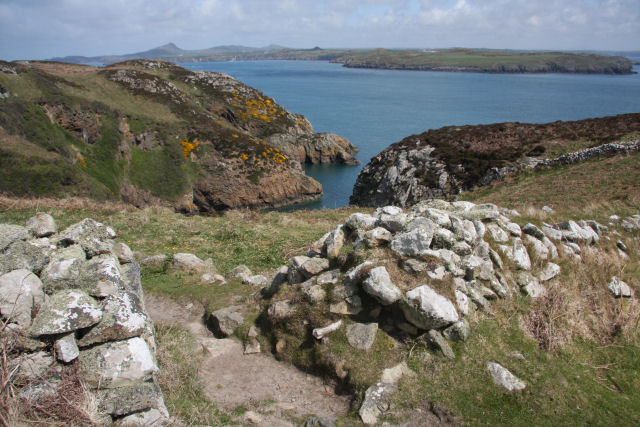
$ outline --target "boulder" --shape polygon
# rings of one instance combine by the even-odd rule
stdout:
[[[466,319],[462,319],[443,330],[444,337],[451,341],[466,341],[470,333],[470,327],[468,322]]]
[[[496,224],[491,223],[486,226],[488,232],[491,237],[495,242],[500,243],[505,243],[509,241],[509,235],[500,227]]]
[[[364,241],[368,248],[373,248],[378,247],[387,244],[391,242],[394,236],[386,229],[382,227],[377,227],[368,231],[364,235]]]
[[[347,326],[346,333],[347,340],[352,347],[356,349],[365,351],[371,349],[375,341],[376,334],[378,329],[378,323],[354,323]]]
[[[403,376],[412,377],[416,376],[416,373],[411,370],[405,361],[404,361],[396,365],[391,368],[384,369],[381,378],[381,382],[389,384],[397,384]]]
[[[84,292],[77,290],[67,290],[58,292],[47,299],[36,316],[30,329],[30,334],[36,337],[46,335],[53,335],[66,333],[85,328],[94,325],[100,321],[103,314],[97,301],[92,298]]]
[[[541,282],[545,282],[550,280],[556,277],[560,274],[561,270],[560,266],[554,263],[549,262],[545,266],[541,272],[539,273],[538,277]]]
[[[525,246],[520,238],[513,238],[512,245],[508,246],[504,245],[499,245],[499,248],[507,258],[509,258],[515,264],[517,269],[524,270],[531,270],[531,261],[528,253]]]
[[[30,218],[26,221],[26,227],[37,237],[46,237],[56,233],[57,227],[54,219],[51,215],[41,212]]]
[[[526,243],[532,250],[532,254],[535,258],[543,260],[549,259],[550,255],[548,247],[540,240],[527,234],[523,238],[524,243]]]
[[[209,314],[207,319],[207,323],[217,337],[225,337],[233,334],[238,327],[244,322],[244,318],[239,311],[242,307],[238,306],[230,306],[215,311]]]
[[[302,290],[310,304],[316,305],[324,301],[326,297],[326,292],[321,285],[314,285]]]
[[[100,254],[106,254],[111,252],[113,243],[109,240],[116,238],[116,234],[112,228],[107,226],[92,219],[87,218],[75,224],[60,232],[59,237],[60,245],[67,246],[74,244],[79,244],[90,258]]]
[[[139,412],[151,408],[157,408],[159,399],[161,398],[160,390],[157,385],[152,382],[142,382],[136,384],[113,388],[102,389],[97,391],[98,403],[98,408],[101,412],[106,413],[114,417],[118,417],[136,412]],[[146,424],[137,424],[140,425],[148,425]]]
[[[384,305],[389,305],[399,300],[402,296],[400,289],[391,282],[391,279],[385,267],[380,266],[370,270],[367,277],[362,284],[363,290]]]
[[[525,383],[514,375],[508,370],[499,364],[494,362],[487,362],[487,368],[495,384],[505,388],[510,391],[518,390],[522,390],[526,387]]]
[[[264,275],[258,274],[259,275],[254,275],[245,277],[242,279],[242,283],[247,285],[254,286],[263,286],[267,284],[268,280]]]
[[[210,260],[204,261],[195,255],[190,253],[177,253],[173,255],[173,262],[172,264],[174,268],[186,271],[202,272],[207,271],[213,271],[213,264]]]
[[[619,277],[613,276],[609,284],[608,288],[614,296],[618,298],[622,297],[629,298],[632,296],[632,291],[630,287],[623,281],[618,278]]]
[[[289,260],[288,277],[288,281],[291,285],[299,283],[304,281],[310,277],[305,274],[302,268],[303,264],[312,259],[312,258],[305,256],[295,256]]]
[[[522,231],[527,234],[532,236],[537,239],[542,241],[546,237],[543,231],[535,225],[531,223],[527,223],[522,227]]]
[[[328,271],[323,273],[317,277],[316,282],[319,285],[337,284],[340,276],[340,270],[338,269],[333,269],[335,270]]]
[[[112,342],[92,347],[81,351],[78,359],[80,372],[85,381],[92,387],[109,388],[128,386],[151,379],[153,374],[158,370],[146,341],[139,336],[123,341]]]
[[[288,300],[283,300],[281,301],[277,301],[270,304],[267,310],[268,317],[273,320],[280,320],[285,319],[292,316],[295,310],[295,305],[292,301]]]
[[[26,269],[40,275],[40,273],[50,260],[47,249],[38,246],[26,241],[18,240],[9,246],[4,253],[0,254],[0,274],[9,272],[13,270],[22,269]]]
[[[344,245],[345,235],[342,224],[340,225],[329,234],[325,241],[323,251],[328,259],[333,259],[337,258],[341,250]]]
[[[141,266],[148,268],[159,269],[163,267],[167,260],[167,256],[163,254],[154,255],[145,257],[140,261]]]
[[[470,314],[470,310],[471,308],[469,299],[465,293],[460,290],[454,290],[456,302],[458,309],[462,314],[466,316]]]
[[[401,309],[406,319],[417,327],[426,330],[445,327],[459,320],[458,314],[453,304],[445,297],[439,294],[427,285],[422,285],[406,293],[406,299],[401,300]]]
[[[393,252],[400,256],[415,257],[426,254],[429,250],[434,234],[434,230],[421,227],[405,233],[398,233],[391,242],[391,248]]]
[[[8,247],[12,244],[17,241],[29,239],[30,235],[29,230],[26,228],[18,225],[8,224],[0,224],[0,252],[4,251]]]
[[[375,227],[377,221],[376,217],[367,214],[359,213],[354,213],[347,219],[344,225],[347,228],[351,230],[370,230]]]
[[[74,333],[70,333],[55,341],[54,347],[58,360],[59,360],[65,363],[68,363],[76,359],[79,355],[79,349],[74,336]]]
[[[134,337],[139,336],[144,332],[148,319],[142,307],[141,301],[136,294],[129,292],[123,292],[107,296],[102,309],[103,315],[99,323],[84,335],[77,343],[83,347],[102,342],[122,340]]]
[[[360,264],[348,271],[343,280],[344,285],[356,285],[360,283],[368,274],[370,270],[374,268],[374,263],[370,261],[366,261]]]
[[[442,210],[435,208],[428,208],[422,212],[422,216],[426,217],[432,221],[440,227],[449,228],[451,227],[451,221],[450,217],[448,213]]]
[[[454,233],[449,230],[445,228],[439,228],[435,230],[432,241],[431,246],[434,249],[451,249],[456,242],[456,237]]]
[[[521,291],[532,298],[537,298],[546,295],[546,289],[542,286],[537,278],[527,272],[522,272],[518,274],[516,281],[520,287]]]
[[[381,227],[388,230],[392,233],[396,233],[404,229],[409,221],[409,215],[402,213],[398,214],[381,214],[378,219],[377,224]]]
[[[450,359],[455,359],[455,355],[453,351],[441,333],[437,330],[431,329],[425,334],[424,338],[430,346],[436,348],[440,350],[444,356]]]
[[[125,264],[130,263],[135,261],[133,251],[124,243],[118,242],[113,245],[112,252],[117,258],[121,264]]]
[[[39,278],[30,271],[25,269],[18,269],[0,276],[0,314],[10,322],[18,324],[22,328],[26,329],[32,324],[32,313],[38,311],[44,302],[45,297],[43,289],[43,285]]]
[[[388,401],[389,396],[397,391],[397,386],[394,384],[389,384],[380,382],[366,389],[364,399],[358,413],[363,423],[368,425],[372,425],[378,423],[378,417],[384,412],[389,409],[389,405]]]
[[[325,258],[311,258],[306,261],[299,267],[299,271],[303,274],[306,279],[315,276],[329,268],[329,260]]]

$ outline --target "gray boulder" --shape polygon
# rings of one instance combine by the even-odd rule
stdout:
[[[62,246],[68,246],[74,244],[80,244],[89,257],[93,257],[100,254],[107,254],[111,252],[113,244],[110,240],[115,238],[116,234],[112,228],[107,226],[92,219],[87,218],[75,224],[60,232],[59,236],[59,240]]]
[[[57,227],[54,219],[51,215],[41,212],[32,217],[26,221],[26,227],[37,237],[47,237],[57,232]]]
[[[211,260],[203,260],[193,254],[189,253],[177,253],[173,255],[173,268],[186,271],[202,272],[209,271],[213,271],[214,267]]]
[[[378,328],[378,323],[354,323],[347,326],[346,331],[346,336],[349,343],[353,348],[364,351],[369,350],[373,346]]]
[[[384,305],[389,305],[399,300],[402,296],[400,289],[391,282],[391,279],[385,267],[380,266],[370,270],[367,277],[362,284],[363,290]]]
[[[116,242],[113,246],[112,252],[117,258],[121,264],[125,264],[130,263],[135,261],[134,254],[127,244],[120,242]]]
[[[384,214],[380,215],[377,224],[381,227],[386,229],[392,233],[396,233],[404,229],[409,221],[409,216],[403,213],[394,215],[388,214]]]
[[[25,269],[18,269],[0,276],[0,314],[10,322],[16,323],[21,327],[26,329],[31,325],[32,319],[32,313],[38,311],[44,302],[44,297],[43,285],[39,278],[30,271]]]
[[[371,425],[376,424],[380,415],[389,409],[388,398],[399,389],[395,384],[391,384],[379,382],[366,390],[363,402],[358,412],[361,419],[364,424]]]
[[[408,232],[397,234],[391,242],[391,248],[393,252],[400,256],[414,257],[423,255],[429,251],[434,234],[434,229],[418,228]]]
[[[92,387],[111,388],[135,385],[140,382],[151,380],[152,376],[158,369],[155,363],[151,352],[145,340],[140,337],[136,337],[123,341],[112,342],[92,347],[80,352],[78,360],[80,373],[85,381]]]
[[[280,301],[277,301],[270,304],[267,310],[267,314],[270,319],[275,320],[280,320],[288,318],[294,314],[295,309],[295,305],[292,301],[288,300],[284,300]]]
[[[444,337],[451,341],[466,341],[470,333],[470,327],[468,322],[466,319],[462,319],[443,330]]]
[[[323,273],[317,277],[316,282],[318,285],[337,284],[340,276],[340,270],[338,269],[333,269],[335,270],[328,271]]]
[[[359,213],[354,213],[347,219],[345,223],[345,227],[351,230],[370,230],[375,227],[377,219],[376,217],[367,214]]]
[[[54,346],[57,358],[63,362],[68,363],[76,359],[79,355],[79,349],[74,336],[74,333],[70,333],[55,341]]]
[[[521,291],[532,298],[537,298],[546,295],[546,289],[542,286],[537,278],[527,272],[522,272],[518,274],[516,281],[520,287]]]
[[[522,227],[522,231],[527,234],[532,236],[541,241],[546,237],[543,231],[535,225],[531,223],[527,223]]]
[[[244,318],[239,311],[242,307],[238,306],[230,306],[215,311],[209,314],[207,321],[208,325],[217,336],[225,337],[233,334],[238,327],[244,322]]]
[[[618,298],[622,297],[629,298],[632,296],[632,291],[630,287],[623,281],[618,278],[619,277],[613,276],[609,284],[608,288],[614,296]]]
[[[431,347],[434,347],[440,350],[444,356],[450,359],[455,359],[455,355],[453,351],[441,333],[438,330],[430,329],[424,338]]]
[[[406,319],[417,327],[425,330],[441,328],[449,325],[459,320],[458,314],[453,304],[445,297],[439,294],[427,285],[422,285],[406,293],[406,299],[401,300],[401,308]]]
[[[117,293],[106,297],[102,310],[103,314],[101,321],[79,340],[78,344],[83,347],[102,342],[122,340],[134,337],[139,336],[144,332],[148,319],[142,307],[141,301],[136,294],[128,292]]]
[[[522,390],[526,387],[525,383],[514,375],[508,370],[499,364],[494,362],[487,362],[487,368],[495,384],[505,388],[510,391]]]
[[[27,240],[30,236],[29,230],[26,228],[18,225],[8,224],[0,224],[0,252],[3,251],[13,243],[20,240]]]
[[[114,417],[118,417],[136,412],[136,413],[150,408],[157,408],[161,393],[159,387],[152,382],[142,382],[135,384],[119,387],[103,389],[97,391],[98,401],[98,408],[101,412],[106,413]],[[146,424],[136,424],[139,425],[148,425]]]
[[[340,225],[329,234],[324,243],[324,247],[323,251],[328,259],[332,259],[337,258],[341,250],[344,245],[345,238],[345,234],[342,225]]]
[[[543,270],[539,273],[538,277],[541,282],[545,282],[555,278],[560,274],[561,270],[560,266],[554,263],[549,262],[545,266]]]
[[[47,299],[36,316],[30,329],[30,334],[33,336],[53,335],[66,333],[85,328],[97,324],[101,319],[103,314],[98,302],[84,292],[77,290],[68,290],[56,293]]]
[[[364,241],[366,245],[370,248],[378,247],[389,243],[393,239],[393,235],[386,229],[382,227],[377,227],[368,231],[364,235]]]
[[[30,242],[19,240],[9,246],[4,253],[0,254],[0,273],[6,273],[13,270],[20,269],[28,269],[39,275],[50,259],[46,249],[30,243]]]
[[[167,256],[163,254],[158,254],[156,255],[148,256],[141,259],[140,262],[141,266],[146,268],[159,269],[163,267],[167,260]]]

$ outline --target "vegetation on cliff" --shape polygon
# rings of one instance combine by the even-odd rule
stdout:
[[[320,197],[321,185],[305,175],[298,165],[299,159],[267,142],[268,138],[287,137],[295,150],[297,138],[304,138],[306,147],[315,136],[311,125],[304,117],[287,111],[263,93],[221,73],[192,72],[170,63],[140,60],[116,64],[103,68],[47,62],[0,63],[0,135],[1,191],[16,195],[41,196],[84,196],[100,199],[121,199],[140,206],[157,203],[175,206],[183,210],[222,210],[235,207],[271,207]],[[356,150],[350,143],[340,145],[336,142],[320,149],[331,153],[342,152],[349,159]],[[339,161],[336,154],[334,158],[322,157],[323,161]]]

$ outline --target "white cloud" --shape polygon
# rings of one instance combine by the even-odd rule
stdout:
[[[316,0],[281,0],[274,2],[259,0],[127,0],[0,0],[0,59],[43,58],[74,54],[92,55],[141,51],[171,41],[186,49],[203,48],[223,44],[240,44],[258,46],[274,43],[296,47],[435,47],[460,46],[506,48],[573,49],[638,49],[637,42],[640,38],[640,2],[636,0]]]

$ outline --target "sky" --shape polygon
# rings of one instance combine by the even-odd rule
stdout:
[[[59,56],[76,55],[92,56],[140,52],[171,42],[184,49],[199,49],[229,44],[259,47],[275,44],[296,48],[308,48],[319,46],[325,48],[438,48],[453,47],[564,50],[640,50],[640,0],[0,0],[0,60],[43,59]]]

